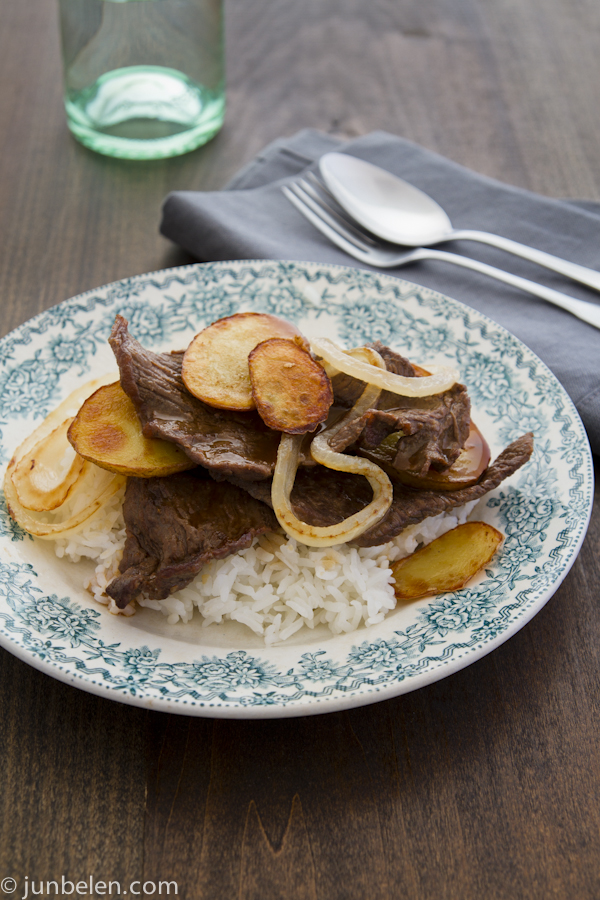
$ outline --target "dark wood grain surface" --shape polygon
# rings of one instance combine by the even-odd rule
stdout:
[[[598,737],[600,641],[600,513],[596,507],[585,544],[569,576],[538,616],[497,651],[448,679],[397,699],[345,713],[276,721],[231,721],[186,718],[124,706],[59,683],[0,650],[0,879],[13,876],[19,889],[5,896],[21,898],[28,879],[116,880],[125,891],[133,880],[175,880],[179,897],[251,900],[282,898],[458,898],[570,898],[600,898],[600,742]],[[69,136],[64,119],[55,0],[3,0],[0,22],[0,291],[3,333],[67,297],[119,278],[192,261],[157,233],[161,202],[170,189],[217,189],[270,140],[308,126],[351,137],[380,127],[409,138],[481,172],[548,195],[600,199],[600,7],[596,0],[233,0],[227,0],[228,114],[223,132],[208,146],[181,158],[144,164],[109,160],[85,150]]]

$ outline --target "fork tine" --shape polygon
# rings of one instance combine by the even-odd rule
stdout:
[[[367,253],[369,249],[365,243],[357,238],[326,208],[324,203],[318,198],[313,197],[300,185],[292,182],[288,185],[283,185],[282,190],[285,195],[308,220],[327,237],[351,255],[355,255],[357,251]]]
[[[318,213],[314,212],[300,196],[296,193],[295,186],[288,186],[284,185],[280,188],[286,197],[311,224],[335,245],[351,256],[356,256],[362,252],[359,249],[344,238],[339,232],[324,221],[322,211]]]
[[[298,178],[294,183],[311,196],[327,214],[331,216],[342,229],[344,234],[355,239],[360,247],[366,249],[370,247],[376,249],[381,246],[381,242],[368,234],[338,203],[335,198],[313,172],[308,172],[306,176]]]

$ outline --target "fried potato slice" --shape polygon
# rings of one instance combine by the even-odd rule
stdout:
[[[410,556],[391,564],[395,582],[395,593],[398,600],[408,601],[427,596],[461,589],[490,561],[503,540],[502,534],[491,526],[483,522],[468,522],[447,532]]]
[[[192,394],[213,407],[242,411],[255,409],[248,364],[248,355],[260,343],[271,338],[280,337],[294,341],[308,352],[309,346],[306,340],[295,326],[273,315],[260,313],[244,312],[220,319],[201,331],[191,342],[183,358],[182,377],[187,388]]]
[[[137,477],[151,477],[169,475],[194,467],[195,463],[174,443],[144,436],[133,403],[117,382],[100,388],[85,401],[66,434],[72,446],[80,456],[109,471]]]
[[[250,353],[248,359],[253,398],[259,415],[270,428],[292,434],[301,434],[314,431],[320,423],[324,421],[333,402],[333,393],[330,380],[323,367],[304,349],[292,340],[281,338],[272,338],[258,344]]]

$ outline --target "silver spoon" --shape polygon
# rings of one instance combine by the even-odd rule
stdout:
[[[330,152],[322,156],[319,163],[321,174],[329,190],[341,206],[358,222],[374,234],[390,242],[407,246],[426,246],[452,240],[471,240],[489,244],[543,266],[600,291],[600,272],[562,259],[540,250],[531,248],[509,239],[482,231],[455,229],[445,211],[429,195],[378,166],[344,153]]]

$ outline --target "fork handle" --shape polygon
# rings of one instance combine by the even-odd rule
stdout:
[[[568,311],[582,320],[600,329],[600,306],[567,295],[553,289],[478,261],[469,258],[444,251],[424,249],[419,252],[418,258],[422,259],[427,258],[440,260],[482,273],[537,296]]]
[[[481,231],[469,230],[457,230],[452,232],[452,240],[465,240],[476,241],[493,246],[545,267],[595,289],[600,291],[600,272],[578,264],[573,263],[548,253],[501,236]]]

